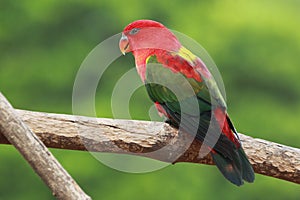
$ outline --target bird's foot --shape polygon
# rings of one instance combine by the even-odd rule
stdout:
[[[172,127],[177,129],[180,127],[171,120],[170,119],[166,119],[165,122],[166,123],[170,125]]]

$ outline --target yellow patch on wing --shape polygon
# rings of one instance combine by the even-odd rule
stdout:
[[[146,63],[148,63],[150,58],[152,57],[150,56],[149,55],[146,59]]]
[[[181,47],[176,54],[177,55],[179,56],[188,62],[191,66],[195,66],[197,58],[197,56],[196,56],[190,51],[183,46],[181,46]]]
[[[146,58],[146,62],[147,64],[150,63],[158,63],[157,59],[155,55],[151,55]]]

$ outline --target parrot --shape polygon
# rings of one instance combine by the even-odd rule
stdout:
[[[145,19],[132,22],[123,29],[121,37],[119,41],[119,47],[122,54],[131,53],[133,54],[137,71],[141,79],[144,84],[149,97],[153,101],[156,108],[160,114],[166,117],[166,122],[177,128],[181,127],[185,132],[190,133],[195,136],[195,140],[202,142],[206,139],[211,122],[213,124],[212,129],[216,132],[220,132],[214,145],[208,144],[209,151],[215,164],[224,177],[232,183],[238,186],[244,185],[244,181],[251,183],[254,182],[255,177],[253,169],[244,151],[236,130],[227,112],[227,106],[223,96],[213,76],[203,61],[189,50],[182,45],[174,33],[157,21]],[[165,85],[154,82],[163,80],[177,90],[180,95],[176,94],[169,88]],[[150,63],[158,63],[161,67],[150,68]],[[193,97],[187,92],[187,88],[191,88],[194,93]],[[191,99],[194,99],[196,103],[191,103]],[[182,110],[183,104],[186,108]]]

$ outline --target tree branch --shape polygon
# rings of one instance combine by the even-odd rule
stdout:
[[[35,171],[42,179],[51,189],[54,195],[59,199],[77,200],[79,199],[83,200],[87,200],[92,199],[86,195],[78,185],[72,178],[64,169],[51,153],[35,134],[26,126],[18,116],[19,112],[16,113],[13,108],[0,92],[0,131],[2,135],[0,136],[1,140],[8,144],[8,140],[12,144],[13,144]]]
[[[29,127],[33,130],[46,146],[55,148],[79,150],[84,150],[104,152],[132,154],[141,156],[148,157],[166,162],[187,162],[207,164],[214,164],[209,155],[202,158],[199,155],[200,143],[194,141],[187,151],[183,151],[189,138],[187,134],[178,134],[178,130],[174,129],[165,123],[144,121],[108,119],[100,118],[93,118],[60,114],[53,114],[20,110],[15,111],[25,123]],[[255,139],[251,137],[239,134],[243,147],[251,162],[256,173],[281,179],[300,184],[300,149],[290,147],[260,139]],[[8,143],[0,132],[0,143]],[[182,154],[175,152],[185,152]]]

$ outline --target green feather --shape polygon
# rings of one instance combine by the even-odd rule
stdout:
[[[220,133],[220,127],[218,123],[215,119],[211,119],[212,102],[222,108],[226,109],[226,104],[213,78],[207,79],[201,76],[203,81],[199,82],[192,78],[188,78],[181,73],[172,71],[169,67],[158,62],[156,56],[152,56],[147,59],[146,78],[145,83],[147,91],[152,101],[157,102],[161,105],[168,114],[170,122],[176,127],[180,127],[187,132],[194,135],[200,141],[206,140],[208,144],[217,141],[213,148],[215,152],[212,154],[213,160],[222,173],[228,180],[237,185],[243,185],[243,179],[249,182],[253,182],[254,178],[254,172],[246,156],[241,148],[237,148],[233,142],[223,134],[210,134],[205,137],[209,126],[211,128],[213,133]]]

